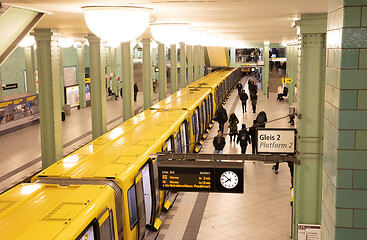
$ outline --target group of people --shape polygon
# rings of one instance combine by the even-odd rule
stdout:
[[[250,99],[252,107],[253,113],[256,113],[256,107],[258,98],[257,94],[257,90],[258,88],[256,84],[253,80],[249,79],[248,82],[248,87],[250,95]],[[240,80],[236,86],[240,100],[242,104],[242,111],[243,113],[247,113],[247,101],[249,98]]]
[[[242,124],[241,130],[238,130],[239,121],[235,113],[231,113],[229,120],[228,118],[227,112],[221,104],[216,113],[215,120],[219,123],[219,127],[218,134],[213,140],[213,145],[215,149],[215,153],[222,153],[223,150],[226,143],[223,135],[224,125],[228,119],[229,127],[229,132],[230,142],[235,142],[240,145],[242,154],[246,154],[248,144],[252,144],[252,152],[254,155],[257,151],[257,147],[256,128],[264,128],[267,121],[267,116],[265,111],[261,111],[253,122],[253,125],[247,130],[246,124]]]

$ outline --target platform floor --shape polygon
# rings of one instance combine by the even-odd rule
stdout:
[[[286,163],[280,164],[279,173],[275,174],[271,165],[265,165],[259,162],[254,163],[250,161],[245,163],[245,194],[205,193],[194,193],[180,192],[163,225],[158,236],[157,240],[171,240],[180,239],[189,240],[193,239],[206,240],[246,239],[257,240],[283,240],[290,239],[291,212],[290,201],[291,194],[290,187],[290,172]],[[248,101],[248,112],[243,114],[236,88],[229,98],[225,106],[228,114],[235,112],[240,121],[239,128],[243,122],[249,127],[259,111],[265,109],[269,120],[288,115],[288,103],[276,101],[276,94],[271,94],[268,100],[259,89],[258,112],[254,114]],[[202,153],[212,153],[214,150],[211,139],[217,134],[218,124],[216,122],[207,139],[203,144]],[[240,153],[240,146],[229,142],[229,136],[226,136],[226,144],[223,153]],[[289,128],[288,118],[265,125],[268,127],[280,127]],[[226,124],[224,133],[228,133],[228,124]],[[247,149],[247,153],[251,153],[251,144]],[[242,79],[243,84],[247,81],[248,76]]]

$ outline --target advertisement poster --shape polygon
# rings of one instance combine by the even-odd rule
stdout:
[[[77,84],[77,79],[76,66],[72,66],[70,67],[64,67],[63,72],[64,70],[64,86],[69,87],[67,86],[72,86]]]
[[[65,87],[66,95],[66,103],[70,105],[71,108],[79,106],[79,85],[74,85],[76,86]]]
[[[90,99],[90,89],[91,91],[90,82],[90,78],[85,78],[85,82],[86,86],[85,87],[86,97],[86,101],[89,101]]]
[[[38,95],[33,95],[25,97],[1,102],[0,103],[0,131],[7,129],[24,124],[31,121],[38,120],[39,118],[39,104]]]

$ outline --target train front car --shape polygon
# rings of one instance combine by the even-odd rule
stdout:
[[[116,209],[116,203],[113,190],[109,186],[99,185],[82,185],[64,186],[45,184],[21,184],[8,191],[0,196],[1,213],[0,214],[0,233],[1,239],[12,239],[27,240],[31,239],[44,240],[54,239],[57,240],[75,239],[79,240],[90,239],[118,239],[118,231],[123,231],[117,224],[119,216]]]

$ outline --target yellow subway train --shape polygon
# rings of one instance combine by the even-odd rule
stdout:
[[[75,151],[33,177],[31,183],[21,184],[0,195],[0,235],[2,239],[75,239],[79,240],[144,239],[149,230],[158,230],[161,224],[160,215],[163,207],[168,208],[167,193],[158,189],[158,162],[148,155],[164,151],[187,153],[199,150],[198,146],[212,125],[215,112],[219,104],[223,103],[231,90],[241,77],[240,69],[229,68],[218,70],[196,81],[110,131]]]

